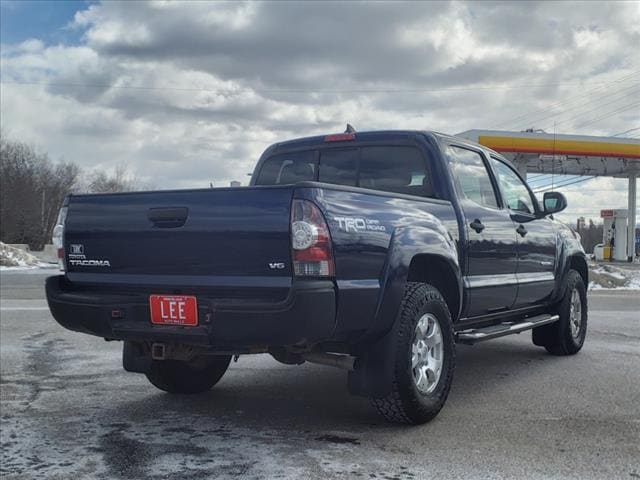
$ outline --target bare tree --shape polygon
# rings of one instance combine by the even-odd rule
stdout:
[[[596,223],[590,218],[588,222],[588,226],[583,216],[577,222],[577,231],[580,235],[582,245],[587,253],[592,253],[595,245],[603,242],[603,223]]]
[[[7,139],[4,134],[0,133],[0,240],[6,243],[25,243],[36,249],[48,242],[60,207],[64,198],[72,189],[79,175],[79,168],[73,163],[64,162],[53,164],[46,154],[40,154],[28,144]]]
[[[94,170],[87,178],[87,183],[86,190],[90,193],[110,193],[132,191],[141,190],[142,186],[136,176],[130,173],[125,165],[118,165],[112,175],[102,170]]]
[[[34,249],[38,249],[49,242],[59,209],[66,195],[74,191],[93,193],[108,193],[139,190],[153,188],[149,185],[144,185],[123,165],[117,166],[112,174],[98,169],[83,177],[78,166],[69,162],[51,162],[46,154],[39,153],[31,146],[25,143],[8,139],[4,132],[0,132],[0,238],[1,242],[28,244]]]

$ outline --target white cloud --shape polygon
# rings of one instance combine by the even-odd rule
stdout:
[[[556,121],[559,133],[609,134],[626,130],[640,123],[639,109],[631,109],[579,129],[579,125],[632,103],[640,75],[617,84],[611,82],[639,71],[640,13],[633,3],[461,2],[396,3],[250,2],[113,2],[91,5],[76,14],[71,27],[85,31],[81,45],[47,45],[35,38],[17,45],[2,45],[1,111],[3,128],[16,137],[37,144],[54,158],[62,157],[90,168],[129,163],[138,176],[157,187],[223,185],[234,179],[244,180],[263,149],[278,140],[341,130],[348,121],[360,129],[412,128],[459,132],[473,128],[487,128],[539,108],[543,112],[508,123],[504,128],[538,127],[551,129]],[[585,197],[570,194],[571,203],[596,205],[620,202],[601,191]],[[33,82],[22,86],[10,82]]]

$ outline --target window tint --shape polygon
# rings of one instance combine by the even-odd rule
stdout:
[[[530,192],[522,181],[511,167],[496,158],[491,157],[491,162],[504,195],[504,200],[508,208],[512,210],[531,214],[535,213],[533,201]]]
[[[363,147],[361,151],[359,187],[420,196],[433,196],[431,179],[423,157],[417,148],[400,146],[374,146],[372,147]]]
[[[468,199],[480,205],[493,208],[497,208],[498,206],[496,197],[490,177],[482,157],[478,152],[454,146],[448,146],[447,153],[450,161],[450,165],[456,185],[459,194],[463,195]]]
[[[267,185],[290,184],[302,181],[312,181],[316,179],[316,151],[303,151],[301,152],[287,153],[275,155],[269,158],[264,162],[256,181],[256,185]]]
[[[307,180],[316,180],[327,183],[360,187],[412,195],[434,197],[431,178],[424,158],[418,148],[407,146],[372,146],[366,147],[322,149],[317,163],[318,151],[314,150],[277,154],[264,161],[255,183],[257,185],[268,185],[289,184]]]
[[[358,149],[340,150],[331,149],[322,151],[320,160],[319,171],[319,181],[333,184],[355,186],[357,185],[357,173]]]

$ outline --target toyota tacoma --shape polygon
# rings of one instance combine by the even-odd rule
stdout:
[[[582,348],[587,330],[587,262],[577,234],[552,216],[567,206],[563,194],[548,191],[540,203],[514,166],[498,153],[463,139],[433,132],[413,131],[354,132],[350,127],[345,133],[290,140],[270,146],[258,161],[248,187],[72,195],[65,200],[54,234],[64,274],[47,278],[46,293],[52,316],[67,329],[123,342],[123,366],[126,371],[142,373],[159,389],[177,394],[206,392],[222,378],[234,356],[267,352],[283,364],[319,363],[347,369],[349,392],[369,398],[378,411],[390,421],[419,425],[435,417],[445,403],[454,375],[456,344],[471,344],[531,329],[533,343],[554,355],[573,355]]]

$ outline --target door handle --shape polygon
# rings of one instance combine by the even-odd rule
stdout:
[[[149,208],[147,216],[148,220],[152,223],[154,227],[161,228],[176,228],[184,225],[188,216],[188,207],[160,207],[158,208]]]
[[[527,233],[527,231],[525,227],[521,224],[516,228],[516,232],[522,237],[524,237]]]
[[[485,227],[479,219],[475,219],[474,221],[470,223],[470,227],[478,233],[482,232],[483,231]]]

